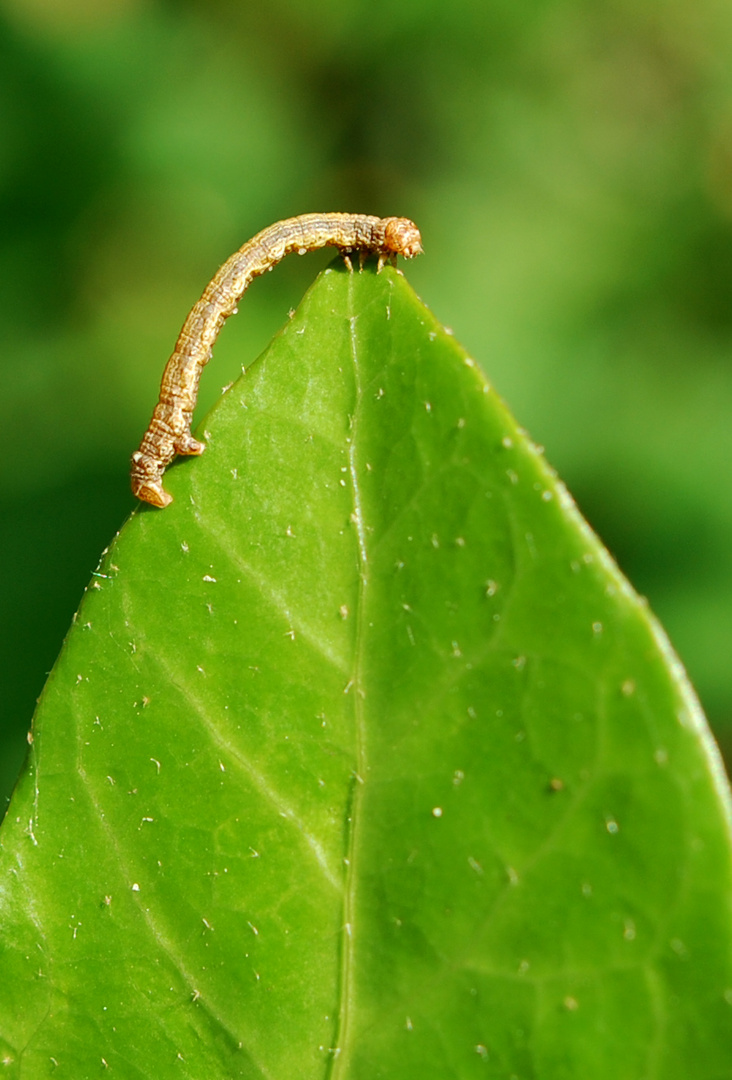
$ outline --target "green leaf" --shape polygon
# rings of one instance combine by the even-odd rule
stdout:
[[[322,275],[286,328],[205,420],[206,455],[177,464],[167,475],[173,506],[134,514],[102,562],[40,701],[30,756],[2,829],[0,867],[0,1057],[8,1077],[151,1077],[372,1080],[376,1078],[710,1080],[732,1077],[732,889],[729,800],[718,759],[690,689],[660,629],[578,514],[570,498],[470,360],[395,272],[353,274],[331,269]]]

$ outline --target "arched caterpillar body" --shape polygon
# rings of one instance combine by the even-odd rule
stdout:
[[[400,255],[410,258],[422,252],[420,233],[415,224],[406,218],[391,217],[382,219],[372,216],[342,213],[305,214],[278,222],[260,232],[223,264],[188,315],[163,374],[159,400],[139,448],[132,456],[131,478],[133,494],[157,507],[166,507],[173,499],[161,486],[164,470],[177,454],[201,454],[206,446],[192,437],[190,427],[202,369],[211,357],[214,343],[225,320],[236,311],[237,303],[253,279],[270,269],[290,252],[303,253],[330,245],[342,251],[350,270],[349,252],[372,253],[379,255],[379,271],[385,261]]]

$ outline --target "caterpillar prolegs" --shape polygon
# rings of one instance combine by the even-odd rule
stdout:
[[[206,446],[192,437],[190,427],[202,369],[211,357],[213,346],[226,319],[236,311],[237,303],[253,279],[273,267],[286,255],[293,252],[304,253],[327,246],[334,246],[342,252],[350,269],[349,252],[378,254],[380,270],[385,261],[395,259],[398,254],[410,259],[422,252],[420,232],[410,219],[396,217],[380,218],[372,216],[342,213],[315,213],[296,217],[277,222],[257,234],[223,264],[187,317],[163,374],[159,400],[139,448],[132,456],[131,484],[134,495],[158,507],[166,507],[173,499],[162,486],[163,472],[177,454],[201,454]]]

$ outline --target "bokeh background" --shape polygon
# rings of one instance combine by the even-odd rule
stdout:
[[[132,508],[127,461],[149,419],[163,366],[187,310],[221,261],[256,231],[279,218],[316,209],[411,215],[422,227],[426,254],[407,269],[415,289],[479,361],[521,422],[539,442],[628,576],[659,615],[689,672],[729,762],[732,756],[732,7],[728,0],[532,0],[275,0],[254,4],[221,0],[0,0],[0,815],[21,763],[32,709],[99,555]],[[202,408],[262,349],[328,256],[287,261],[256,284],[223,334],[204,379]]]

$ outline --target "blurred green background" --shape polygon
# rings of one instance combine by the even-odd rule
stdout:
[[[690,674],[729,761],[732,757],[732,8],[728,0],[609,0],[604,3],[437,0],[278,0],[260,5],[213,0],[0,0],[0,795],[6,799],[20,765],[34,705],[100,552],[132,509],[127,462],[150,417],[163,367],[187,311],[222,260],[256,231],[282,217],[318,209],[411,215],[422,228],[426,254],[407,269],[415,289],[481,363],[520,421],[541,445],[630,579],[651,600]],[[256,283],[224,333],[203,382],[202,409],[262,349],[329,255],[289,261]]]

